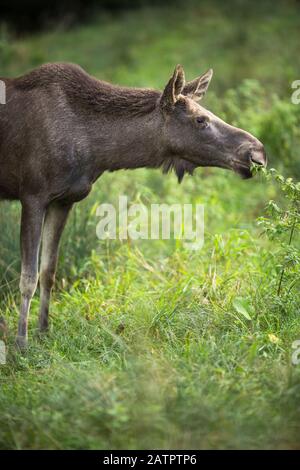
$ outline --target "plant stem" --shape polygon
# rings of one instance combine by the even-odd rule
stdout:
[[[279,282],[277,291],[277,295],[279,296],[281,291],[282,284],[285,271],[285,266],[282,267],[284,268],[282,268]],[[291,245],[295,229],[297,220],[296,216],[295,216],[293,224],[291,230],[288,245],[289,246]]]

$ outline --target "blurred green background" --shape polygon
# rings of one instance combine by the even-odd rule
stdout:
[[[269,198],[284,204],[285,199],[276,185],[259,176],[249,181],[242,181],[234,174],[218,169],[199,169],[179,186],[174,175],[162,175],[159,171],[143,170],[105,174],[96,184],[91,195],[74,209],[63,237],[59,268],[52,306],[52,328],[49,337],[40,340],[35,332],[38,307],[38,296],[33,302],[30,326],[30,350],[25,357],[14,354],[13,339],[18,314],[19,228],[20,206],[16,203],[1,202],[0,267],[1,314],[8,324],[8,364],[0,367],[0,447],[8,448],[299,448],[299,401],[300,381],[299,368],[291,364],[292,342],[299,338],[299,268],[295,266],[284,281],[284,295],[275,296],[281,264],[281,239],[270,241],[262,235],[255,220],[263,214]],[[32,14],[17,23],[7,6],[0,27],[0,76],[17,76],[45,62],[60,61],[75,62],[97,77],[121,85],[163,88],[177,63],[182,63],[189,81],[212,66],[215,75],[203,105],[222,118],[253,133],[265,144],[271,166],[296,180],[300,177],[300,106],[291,103],[292,82],[300,78],[300,1],[194,1],[183,2],[94,2],[82,11],[82,3],[67,4],[53,15],[40,13],[32,1]],[[200,252],[188,252],[180,241],[98,241],[96,235],[96,206],[103,202],[117,203],[119,194],[126,194],[131,202],[205,203],[205,246]],[[295,244],[299,247],[298,232]]]

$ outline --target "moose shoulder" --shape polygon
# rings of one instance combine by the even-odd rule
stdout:
[[[180,182],[186,172],[192,173],[197,166],[214,166],[233,170],[246,178],[251,177],[251,162],[266,165],[266,157],[262,143],[245,131],[229,125],[197,103],[207,91],[212,75],[211,70],[189,82],[185,82],[184,70],[178,65],[163,92],[153,90],[119,87],[93,78],[76,65],[68,64],[46,64],[17,79],[2,79],[6,92],[6,105],[0,105],[0,199],[20,199],[22,206],[21,229],[21,250],[22,264],[20,284],[21,304],[17,343],[21,348],[25,347],[27,339],[27,323],[30,303],[37,286],[39,249],[42,243],[40,274],[40,330],[47,330],[50,296],[55,276],[59,241],[69,212],[73,204],[87,196],[93,184],[103,172],[144,167],[162,168],[164,172],[174,169]]]

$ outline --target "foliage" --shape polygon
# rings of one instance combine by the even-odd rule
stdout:
[[[300,280],[300,250],[299,239],[297,246],[293,244],[294,238],[299,230],[300,226],[300,182],[296,183],[290,178],[285,178],[274,169],[267,172],[264,169],[262,170],[268,179],[273,178],[275,179],[288,202],[288,207],[279,207],[278,203],[272,200],[268,201],[268,217],[260,217],[259,222],[271,241],[277,240],[281,240],[281,247],[279,255],[282,260],[278,267],[280,271],[277,294],[280,295],[285,274],[287,285],[286,292],[289,297],[293,288],[296,288]]]

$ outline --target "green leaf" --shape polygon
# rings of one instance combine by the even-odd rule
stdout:
[[[244,316],[246,319],[251,321],[252,320],[250,315],[249,312],[252,311],[251,305],[249,303],[246,299],[240,297],[236,297],[233,302],[233,306],[237,312]]]

